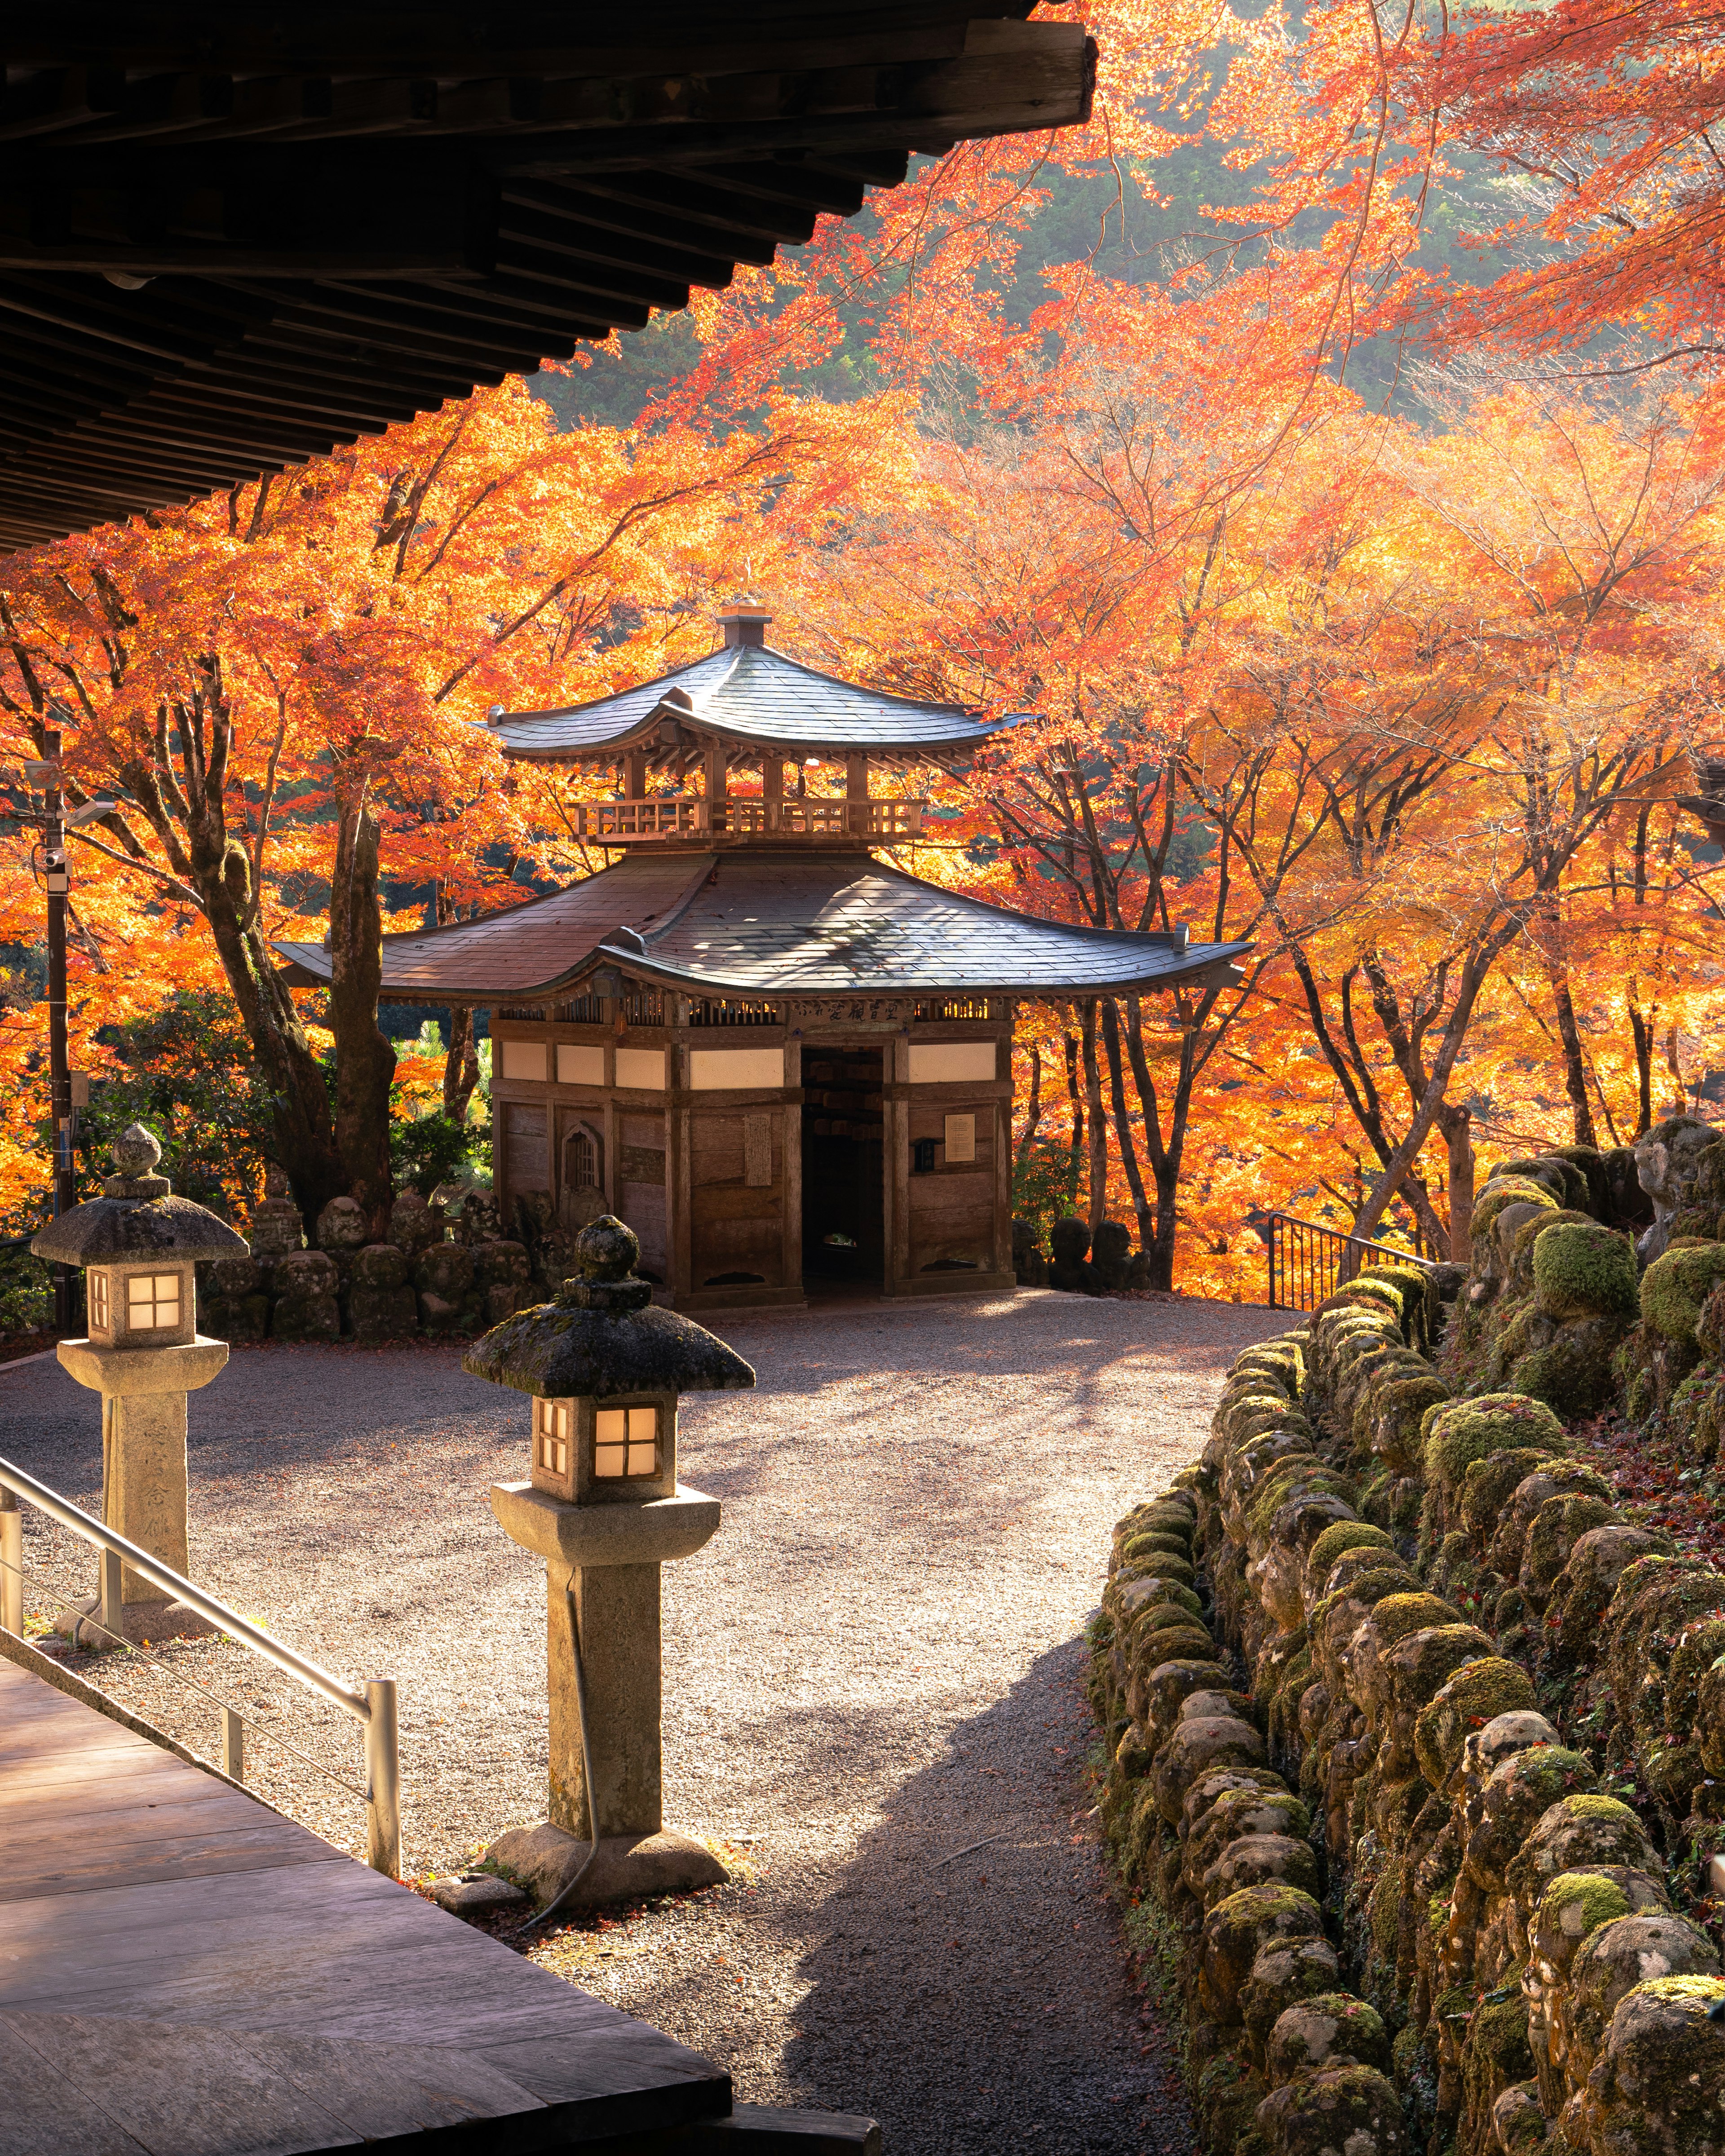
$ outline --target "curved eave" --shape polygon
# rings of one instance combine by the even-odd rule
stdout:
[[[754,976],[720,968],[701,972],[660,961],[626,943],[602,942],[585,950],[565,968],[536,983],[499,988],[493,983],[454,978],[437,983],[389,983],[386,977],[380,1000],[490,1008],[502,1004],[534,1004],[567,998],[601,967],[614,967],[641,982],[701,996],[731,995],[770,1001],[800,997],[912,995],[967,993],[1009,995],[1033,1000],[1168,990],[1193,984],[1210,975],[1224,986],[1231,968],[1254,947],[1249,942],[1189,945],[1178,952],[1164,942],[1156,953],[1121,949],[1121,966],[1105,976],[1061,986],[1045,981],[973,978],[956,968],[891,979],[859,978],[850,982],[810,980],[770,987]],[[282,975],[289,987],[327,988],[331,980],[329,954],[319,946],[277,942],[272,947],[286,961]],[[1115,932],[1070,928],[1065,933],[1110,940]]]
[[[735,743],[743,748],[778,750],[784,757],[832,758],[844,752],[842,746],[826,737],[811,737],[717,721],[675,705],[663,705],[619,733],[586,743],[557,746],[524,745],[504,737],[501,747],[506,758],[546,763],[609,762],[636,745],[654,738],[665,721],[674,720],[684,733]],[[934,762],[957,757],[1024,723],[1029,714],[1012,714],[993,721],[978,721],[972,732],[858,744],[858,750],[876,762],[896,758]],[[494,721],[501,735],[507,721]]]

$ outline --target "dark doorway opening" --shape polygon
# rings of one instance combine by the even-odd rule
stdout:
[[[823,1048],[803,1050],[803,1245],[805,1291],[828,1293],[885,1286],[884,1130],[881,1050],[876,1048]]]

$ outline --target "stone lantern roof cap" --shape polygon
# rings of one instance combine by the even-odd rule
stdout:
[[[639,1250],[637,1238],[621,1219],[607,1215],[583,1229],[574,1246],[583,1276],[567,1281],[557,1300],[516,1314],[484,1335],[462,1358],[467,1373],[540,1398],[618,1398],[633,1394],[752,1389],[755,1370],[719,1338],[684,1316],[652,1305],[650,1286],[631,1274]]]
[[[160,1144],[145,1127],[134,1123],[116,1142],[111,1152],[117,1173],[105,1178],[103,1196],[62,1214],[32,1239],[31,1249],[37,1256],[78,1267],[161,1260],[183,1262],[248,1255],[247,1241],[218,1215],[188,1199],[173,1196],[168,1178],[152,1173],[160,1158]]]

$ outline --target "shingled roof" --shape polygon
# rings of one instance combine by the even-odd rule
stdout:
[[[910,701],[823,673],[758,644],[722,649],[644,684],[587,704],[545,712],[493,712],[490,721],[507,755],[536,761],[602,759],[656,734],[668,719],[685,734],[711,734],[792,754],[862,751],[878,757],[927,752],[934,757],[978,743],[1020,721],[1017,715],[988,722],[960,706]]]
[[[631,975],[702,994],[1009,993],[1052,997],[1169,988],[1214,973],[1250,947],[1242,943],[1192,944],[1184,935],[1096,930],[1035,918],[956,894],[858,853],[752,852],[635,855],[558,893],[466,924],[383,938],[382,987],[386,1000],[482,1006],[550,1000],[571,993],[600,963],[620,963]],[[331,978],[330,953],[316,943],[278,942],[295,984],[323,985]]]

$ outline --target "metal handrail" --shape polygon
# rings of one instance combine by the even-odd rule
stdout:
[[[1260,1229],[1266,1240],[1270,1307],[1309,1310],[1342,1284],[1343,1268],[1350,1255],[1375,1254],[1432,1270],[1438,1261],[1420,1253],[1336,1229],[1280,1212],[1266,1214]]]
[[[119,1620],[120,1573],[126,1566],[228,1635],[341,1708],[362,1725],[364,1741],[368,1864],[393,1877],[400,1876],[400,1808],[397,1688],[393,1679],[370,1679],[355,1691],[137,1546],[6,1460],[0,1458],[0,1487],[24,1500],[105,1553],[100,1628],[111,1632]],[[18,1600],[22,1598],[22,1548],[15,1555],[8,1547],[2,1553],[7,1586],[6,1628],[22,1636],[22,1609],[12,1607],[13,1563],[18,1563]]]

